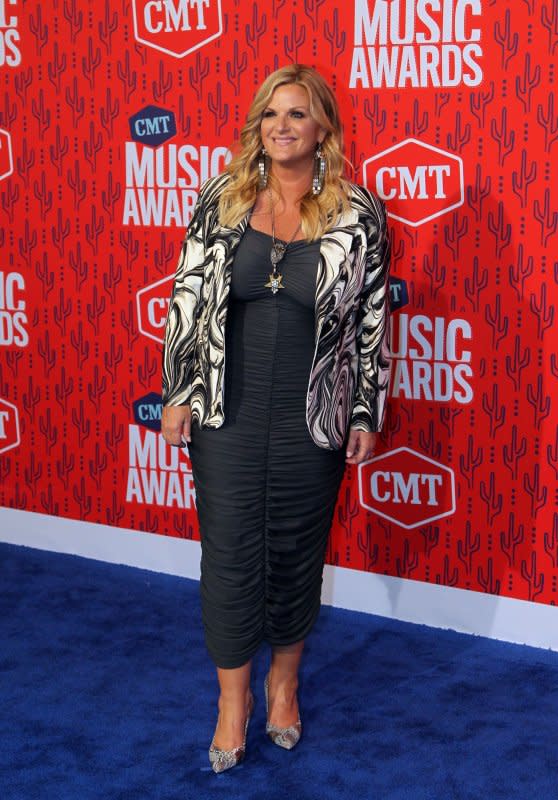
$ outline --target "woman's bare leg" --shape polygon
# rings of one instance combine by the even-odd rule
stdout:
[[[279,727],[288,727],[297,723],[299,712],[296,692],[298,687],[298,672],[304,646],[304,639],[299,642],[287,646],[273,647],[271,663],[269,674],[269,711],[268,718],[271,723]]]
[[[214,737],[215,747],[226,750],[241,746],[243,742],[246,717],[249,709],[251,694],[250,686],[251,660],[241,667],[232,669],[217,668],[217,674],[220,686],[220,695],[218,703],[219,714]]]

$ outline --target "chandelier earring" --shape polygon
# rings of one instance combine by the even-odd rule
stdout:
[[[314,161],[314,171],[312,185],[312,194],[315,196],[319,195],[322,191],[324,187],[326,167],[326,159],[321,147],[321,142],[317,148]]]
[[[268,156],[267,152],[263,146],[259,155],[258,161],[259,183],[259,189],[262,190],[267,187],[268,177]]]

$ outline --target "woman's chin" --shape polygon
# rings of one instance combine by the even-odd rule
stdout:
[[[269,153],[272,163],[287,169],[293,169],[308,170],[313,163],[313,155],[309,155],[307,154],[301,155],[284,152],[278,152]]]

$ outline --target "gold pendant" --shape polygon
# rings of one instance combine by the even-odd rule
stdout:
[[[274,274],[270,272],[269,277],[269,282],[263,285],[268,288],[271,288],[273,295],[280,289],[285,288],[285,286],[281,283],[282,279],[282,275],[279,273]]]

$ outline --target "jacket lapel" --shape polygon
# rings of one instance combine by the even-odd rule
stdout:
[[[317,341],[321,327],[329,309],[337,304],[332,291],[338,279],[341,270],[353,246],[354,226],[358,219],[358,212],[352,208],[341,217],[338,224],[332,228],[322,237],[316,284],[315,325],[316,342]]]

